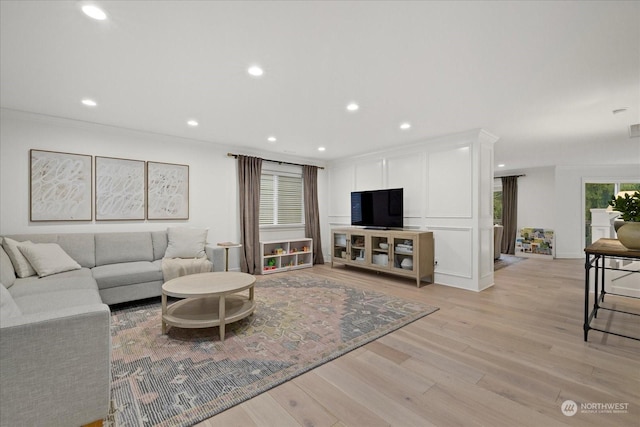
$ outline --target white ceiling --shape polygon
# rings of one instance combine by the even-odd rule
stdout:
[[[106,21],[91,20],[79,11],[83,1],[1,1],[0,70],[2,107],[234,146],[239,151],[265,150],[321,162],[482,127],[501,138],[496,145],[496,162],[502,162],[528,150],[576,147],[594,141],[629,142],[628,125],[640,122],[640,2],[384,2],[95,1],[109,14]],[[266,74],[257,80],[245,72],[252,64],[261,64]],[[347,113],[344,106],[354,100],[362,107],[355,113]],[[99,106],[89,109],[79,102],[86,97],[95,99]],[[410,131],[398,130],[402,121],[412,122]],[[612,109],[628,106],[628,112],[614,115]],[[196,129],[185,125],[192,118],[201,123]],[[277,136],[276,144],[266,142],[269,135]]]

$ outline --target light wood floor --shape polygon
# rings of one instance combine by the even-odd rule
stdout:
[[[583,260],[542,260],[528,259],[495,272],[495,286],[479,293],[437,285],[428,285],[418,289],[412,281],[351,268],[322,266],[314,267],[314,272],[338,280],[439,306],[439,311],[201,423],[198,427],[273,426],[475,426],[640,426],[640,342],[591,330],[587,344],[583,340]],[[627,413],[584,413],[579,407],[577,415],[569,417],[562,414],[561,405],[566,399],[581,403],[627,403]],[[600,324],[640,337],[640,317],[601,312]],[[618,301],[615,296],[607,298],[615,304],[640,312],[640,300]]]

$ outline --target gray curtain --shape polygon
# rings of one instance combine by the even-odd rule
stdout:
[[[321,237],[319,218],[318,196],[317,183],[317,166],[305,165],[303,167],[304,208],[305,216],[305,237],[313,239],[313,264],[324,264],[324,260],[322,252]]]
[[[260,271],[260,244],[259,225],[260,191],[261,173],[262,159],[260,158],[238,155],[239,208],[240,222],[241,242],[242,246],[240,263],[241,271],[250,274],[254,274]]]
[[[502,253],[514,255],[515,251],[515,241],[517,230],[517,205],[518,191],[517,176],[509,176],[507,177],[502,177],[502,218],[504,229],[502,240]]]

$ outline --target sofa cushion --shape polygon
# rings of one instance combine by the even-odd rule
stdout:
[[[153,246],[154,260],[158,260],[163,258],[165,254],[167,247],[168,242],[167,235],[167,231],[166,230],[162,231],[151,231],[152,242]]]
[[[154,262],[139,261],[141,262],[132,262],[104,265],[95,267],[91,270],[94,278],[98,284],[98,288],[102,289],[156,281],[162,281],[162,272]]]
[[[53,274],[71,270],[79,269],[82,267],[66,253],[58,244],[52,243],[30,244],[22,243],[17,246],[36,271],[40,277],[44,277]]]
[[[16,280],[16,276],[14,268],[12,263],[9,257],[0,244],[0,282],[4,284],[8,288],[12,286]]]
[[[83,267],[93,268],[96,264],[95,257],[95,233],[70,233],[68,234],[59,234],[56,242],[63,248],[65,252]]]
[[[90,283],[94,281],[91,273],[91,269],[87,268],[82,268],[80,269],[67,271],[40,278],[41,277],[36,276],[32,276],[25,278],[20,278],[16,279],[15,284],[16,286],[31,283],[49,283],[71,279],[76,278],[82,278],[86,280],[89,279]]]
[[[98,290],[94,289],[71,289],[67,290],[59,290],[51,292],[42,292],[35,294],[31,294],[13,298],[15,302],[21,311],[23,315],[31,314],[82,306],[92,304],[102,304]]]
[[[150,232],[123,232],[121,233],[103,233],[95,234],[96,266],[101,266],[105,265],[139,261],[154,261],[153,246]]]
[[[2,246],[9,257],[12,263],[17,276],[22,278],[32,276],[36,274],[36,272],[25,256],[21,252],[18,248],[18,244],[31,244],[31,241],[19,242],[9,238],[5,237],[2,242]]]
[[[170,227],[167,232],[168,238],[168,242],[166,251],[164,257],[169,258],[201,258],[206,256],[205,250],[205,246],[208,233],[208,229],[202,229],[182,227]]]
[[[0,320],[4,320],[12,317],[16,317],[22,314],[20,310],[16,304],[12,296],[4,285],[0,283]]]
[[[39,279],[30,278],[18,279],[15,284],[10,290],[11,295],[16,299],[23,296],[65,290],[81,289],[97,290],[97,286],[96,281],[92,278],[90,269],[74,270],[68,273],[85,272],[81,275],[73,277],[62,273]]]

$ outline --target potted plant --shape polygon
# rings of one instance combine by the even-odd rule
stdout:
[[[640,192],[636,191],[630,195],[628,192],[623,195],[613,196],[609,203],[613,210],[619,212],[624,223],[621,227],[617,229],[618,240],[628,249],[636,250],[640,250]]]

